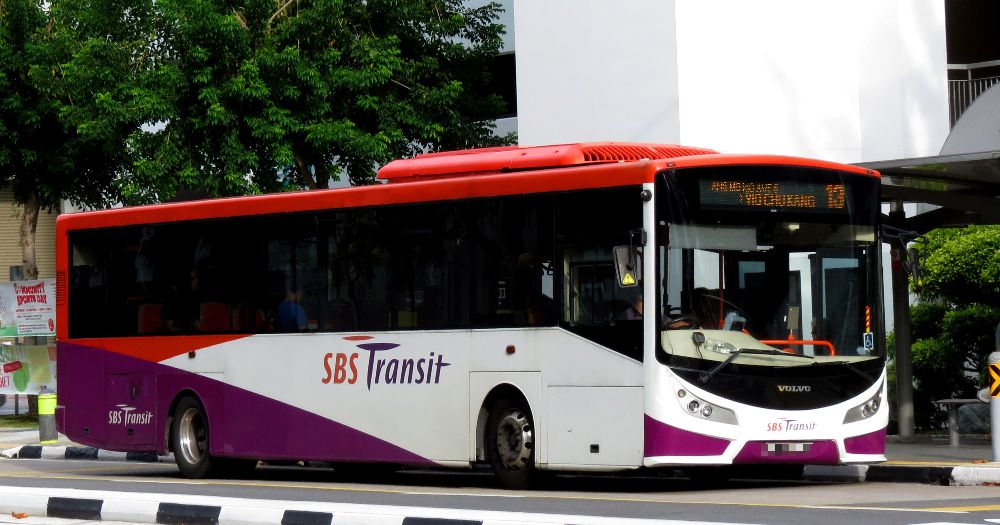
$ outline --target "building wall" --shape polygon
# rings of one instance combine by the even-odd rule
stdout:
[[[9,281],[9,267],[22,264],[21,246],[19,232],[22,208],[15,203],[10,188],[0,190],[0,281],[4,282]],[[55,278],[55,225],[57,213],[42,210],[39,215],[36,233],[36,260],[39,270],[39,279]]]
[[[937,154],[949,131],[943,3],[935,0],[842,0],[834,2],[803,2],[795,0],[633,0],[610,5],[598,0],[514,0],[518,95],[518,132],[522,145],[597,140],[675,142],[733,152],[778,153],[854,162]]]
[[[633,0],[611,3],[604,0],[515,0],[514,7],[519,143],[529,145],[605,140],[675,142],[680,139],[678,78],[675,30],[677,23],[673,0]]]

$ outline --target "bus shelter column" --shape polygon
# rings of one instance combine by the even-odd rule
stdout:
[[[911,350],[912,342],[909,303],[908,277],[904,264],[906,246],[893,246],[891,267],[892,277],[895,343],[895,361],[897,380],[897,404],[898,432],[901,437],[909,437],[914,435],[915,428],[914,419],[912,382],[912,357]],[[902,201],[892,201],[890,212],[891,221],[896,224],[902,224],[905,219]]]

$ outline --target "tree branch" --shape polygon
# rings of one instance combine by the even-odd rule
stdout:
[[[298,0],[287,0],[284,4],[279,7],[277,11],[274,12],[267,22],[268,31],[270,31],[271,23],[289,7]]]

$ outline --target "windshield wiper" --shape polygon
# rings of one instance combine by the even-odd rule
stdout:
[[[700,372],[699,379],[703,384],[707,383],[724,368],[732,362],[735,358],[744,353],[748,354],[792,356],[802,358],[813,359],[813,356],[789,353],[778,350],[768,349],[740,348],[731,353],[727,359],[723,361],[707,372]]]
[[[812,363],[812,366],[828,366],[843,365],[850,371],[861,377],[869,383],[874,383],[876,379],[856,366],[853,362],[847,361],[832,361],[834,362],[818,363]]]

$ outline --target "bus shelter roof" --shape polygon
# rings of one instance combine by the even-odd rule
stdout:
[[[918,210],[916,215],[904,219],[883,217],[885,222],[898,228],[923,233],[938,227],[954,227],[975,224],[1000,224],[1000,150],[971,153],[859,163],[858,166],[878,170],[882,175],[882,202],[922,203],[937,206],[929,211]]]

